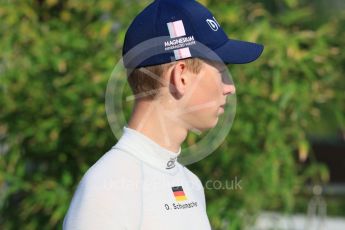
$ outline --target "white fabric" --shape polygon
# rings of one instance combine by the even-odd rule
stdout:
[[[197,176],[176,160],[181,151],[181,147],[177,153],[167,150],[143,134],[124,125],[122,135],[118,142],[91,167],[86,173],[78,186],[64,220],[63,229],[68,230],[86,230],[91,229],[104,230],[108,229],[117,230],[177,230],[188,230],[192,229],[203,230],[210,230],[211,226],[207,217],[204,190],[202,184]],[[177,187],[184,192],[185,200],[178,199],[174,194],[172,187]],[[177,195],[182,193],[178,191]]]

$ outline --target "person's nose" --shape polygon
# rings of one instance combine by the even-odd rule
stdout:
[[[226,95],[231,94],[235,94],[236,90],[235,86],[233,85],[235,84],[223,84],[223,94]]]
[[[231,78],[228,74],[223,74],[222,77],[223,94],[223,95],[234,94],[235,94],[236,90],[235,86]]]

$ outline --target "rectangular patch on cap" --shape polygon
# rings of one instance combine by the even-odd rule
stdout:
[[[168,23],[167,24],[169,32],[171,38],[174,38],[184,36],[186,35],[185,29],[183,24],[182,20],[177,21]]]
[[[177,60],[185,58],[191,57],[190,49],[187,47],[185,48],[174,50],[175,59]]]

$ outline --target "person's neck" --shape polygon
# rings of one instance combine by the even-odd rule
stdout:
[[[144,102],[139,103],[135,104],[133,112],[129,122],[127,126],[132,129],[136,130],[142,133],[148,137],[161,146],[173,152],[178,152],[181,145],[187,136],[188,132],[187,128],[183,127],[176,122],[172,119],[164,115],[164,111],[160,105],[149,102]]]

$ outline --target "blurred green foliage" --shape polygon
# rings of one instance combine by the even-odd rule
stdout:
[[[121,48],[125,32],[131,21],[149,1],[97,0],[84,1],[76,0],[11,0],[1,0],[0,12],[0,229],[59,229],[77,184],[87,169],[116,142],[107,122],[104,105],[106,84],[114,66],[121,56]],[[265,44],[265,51],[259,60],[251,64],[230,66],[237,90],[238,102],[236,118],[231,133],[216,153],[189,168],[201,177],[202,181],[212,180],[229,181],[236,177],[241,180],[241,189],[229,189],[225,190],[205,189],[210,220],[214,229],[239,229],[251,224],[260,209],[294,210],[296,196],[306,182],[323,183],[328,181],[328,171],[324,165],[315,164],[307,168],[301,167],[297,160],[310,154],[310,145],[307,136],[320,125],[330,130],[345,130],[344,105],[345,39],[345,15],[341,9],[332,14],[320,14],[319,5],[297,0],[225,1],[202,0],[203,4],[209,7],[231,38],[242,39]]]

